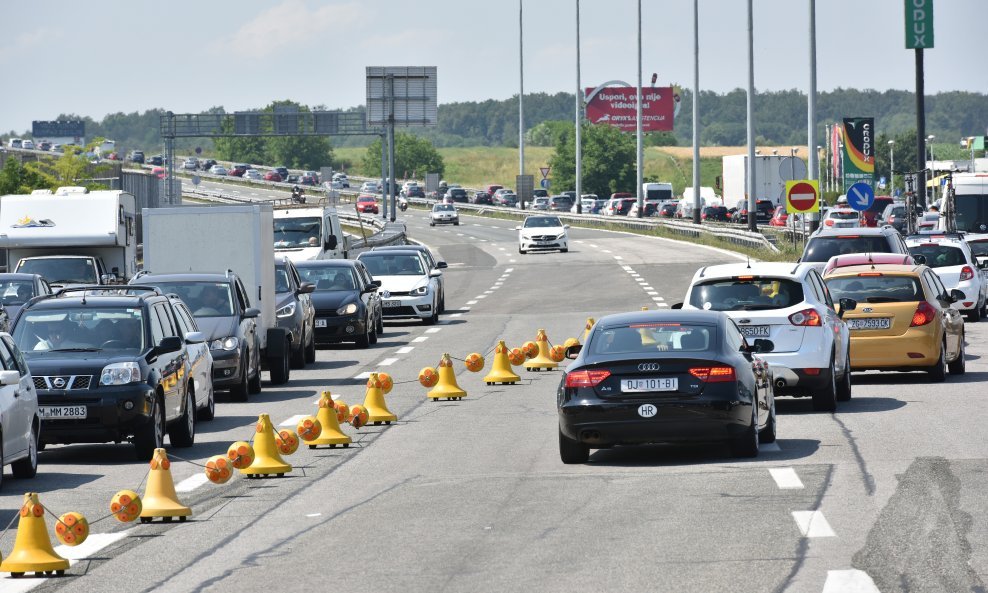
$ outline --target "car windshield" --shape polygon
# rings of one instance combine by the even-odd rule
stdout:
[[[870,213],[879,213],[883,211],[890,203],[892,199],[875,199],[872,204],[868,207],[866,211]]]
[[[888,275],[879,273],[878,275],[866,275],[831,277],[825,281],[835,301],[842,298],[850,298],[860,303],[915,302],[924,298],[923,292],[916,278],[912,276],[904,276]]]
[[[235,315],[230,284],[223,282],[184,281],[162,282],[152,282],[141,282],[156,286],[163,294],[176,294],[184,301],[195,317],[229,317]]]
[[[844,220],[851,220],[859,218],[859,214],[855,211],[831,211],[829,214],[829,218],[833,219]]]
[[[589,343],[590,353],[602,355],[627,354],[638,356],[642,354],[663,351],[700,352],[709,350],[716,344],[714,326],[705,325],[672,323],[649,323],[645,322],[607,328],[594,332]]]
[[[560,221],[557,217],[528,217],[524,223],[524,228],[540,228],[561,227],[562,225]]]
[[[881,235],[862,236],[856,235],[816,237],[810,239],[801,261],[806,262],[827,262],[832,256],[854,253],[890,253],[891,249],[888,241]]]
[[[723,311],[756,310],[765,310],[787,308],[801,303],[804,299],[801,283],[788,278],[754,278],[749,280],[727,279],[708,281],[693,287],[690,296],[690,304],[699,309]]]
[[[25,311],[14,329],[13,338],[22,352],[91,351],[111,350],[141,352],[145,349],[145,340],[142,309],[127,307],[93,307],[92,303],[77,308],[39,309]]]
[[[969,241],[968,244],[971,250],[973,255],[979,257],[983,257],[988,256],[988,240],[981,240],[979,241]]]
[[[313,283],[317,292],[328,291],[334,291],[355,290],[356,286],[352,269],[348,267],[336,266],[327,266],[325,267],[299,267],[298,271],[303,281]]]
[[[97,284],[99,280],[93,260],[88,258],[38,258],[20,260],[15,272],[30,274],[39,274],[51,284]]]
[[[365,265],[372,276],[390,276],[399,275],[420,276],[425,274],[420,259],[417,255],[406,254],[394,255],[380,253],[382,254],[371,254],[363,255],[359,258]]]
[[[4,305],[22,305],[35,295],[33,280],[4,280],[0,282],[0,301]]]
[[[362,196],[358,198],[358,202],[374,202],[375,198],[371,196]]]
[[[455,207],[450,204],[436,204],[433,208],[433,212],[450,212],[455,211]]]
[[[301,217],[297,218],[274,218],[274,249],[296,248],[302,246],[319,246],[321,226],[319,217]]]
[[[923,255],[926,259],[926,265],[932,268],[948,267],[953,266],[961,266],[967,264],[965,256],[961,249],[953,246],[937,244],[924,244],[909,247],[909,252],[914,256]]]

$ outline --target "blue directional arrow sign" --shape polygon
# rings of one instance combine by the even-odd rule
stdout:
[[[860,211],[866,211],[874,202],[875,197],[874,190],[868,183],[862,182],[858,182],[851,186],[847,193],[848,204],[855,210]]]
[[[546,189],[550,189],[551,183],[549,179],[542,179],[540,183],[542,188]]]

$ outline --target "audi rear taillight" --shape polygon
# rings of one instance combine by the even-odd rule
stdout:
[[[732,382],[736,380],[735,371],[733,367],[725,366],[717,366],[713,367],[694,367],[689,369],[689,373],[696,378],[707,383],[726,382]]]
[[[970,280],[974,277],[974,273],[973,269],[969,266],[964,266],[961,270],[959,280],[961,281]]]
[[[793,325],[800,326],[821,326],[822,324],[821,317],[815,309],[810,308],[791,314],[788,319]]]
[[[566,376],[565,388],[578,388],[595,387],[600,383],[611,375],[610,371],[606,370],[580,370],[571,372]]]
[[[925,301],[921,301],[917,307],[911,322],[910,327],[914,327],[926,325],[932,322],[936,315],[936,311],[932,305]]]

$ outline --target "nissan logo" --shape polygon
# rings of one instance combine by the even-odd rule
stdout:
[[[65,379],[61,377],[57,377],[52,380],[53,387],[60,389],[65,387],[66,383]]]
[[[638,370],[643,372],[648,371],[659,371],[661,366],[657,363],[643,363],[638,365]]]

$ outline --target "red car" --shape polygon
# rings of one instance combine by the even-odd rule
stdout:
[[[862,213],[863,222],[862,226],[871,227],[878,227],[878,217],[885,210],[887,206],[893,203],[893,198],[890,196],[875,196],[874,201],[871,206]]]
[[[356,204],[356,210],[360,213],[367,213],[378,214],[379,212],[378,206],[375,197],[370,195],[362,195],[358,197]]]
[[[263,179],[266,181],[281,182],[283,177],[277,172],[272,170],[265,173]]]
[[[248,166],[243,164],[236,164],[228,170],[228,176],[242,177],[248,168]]]
[[[786,226],[788,218],[788,214],[786,210],[785,206],[778,206],[775,211],[769,223],[770,226]]]
[[[157,166],[158,167],[153,167],[151,173],[159,179],[164,179],[166,175],[166,171],[163,167]]]

